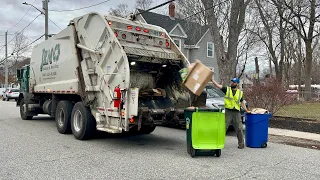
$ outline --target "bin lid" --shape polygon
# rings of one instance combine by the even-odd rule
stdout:
[[[188,107],[190,108],[185,108],[184,111],[192,112],[196,112],[198,109],[198,112],[222,112],[222,109],[214,108],[192,108]]]

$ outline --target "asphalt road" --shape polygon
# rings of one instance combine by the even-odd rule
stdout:
[[[28,121],[20,120],[19,109],[15,107],[15,101],[5,102],[0,101],[0,179],[132,179],[239,179],[300,179],[320,179],[320,151],[309,149],[279,144],[269,143],[267,149],[256,149],[246,148],[242,150],[237,149],[235,137],[227,136],[225,147],[220,158],[209,156],[191,158],[186,152],[185,130],[181,130],[159,127],[150,135],[125,137],[118,136],[112,137],[105,135],[94,140],[82,141],[77,140],[71,135],[62,135],[57,132],[54,121],[44,117],[39,117],[34,120]]]

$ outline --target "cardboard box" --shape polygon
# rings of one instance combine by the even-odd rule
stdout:
[[[189,67],[188,70],[188,74],[186,78],[183,83],[190,91],[196,95],[200,95],[204,88],[213,77],[213,71],[204,65],[198,60],[196,60],[196,62]]]

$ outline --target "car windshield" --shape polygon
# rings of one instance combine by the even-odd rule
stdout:
[[[217,98],[224,97],[225,95],[222,91],[213,87],[206,87],[207,97],[208,98]]]
[[[11,92],[19,92],[19,89],[11,89]]]

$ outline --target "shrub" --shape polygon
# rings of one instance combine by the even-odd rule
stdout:
[[[247,102],[250,109],[255,108],[261,108],[266,109],[272,113],[273,114],[274,114],[281,109],[281,107],[292,104],[297,96],[293,95],[295,94],[287,93],[285,88],[283,84],[278,80],[275,78],[269,78],[263,83],[259,83],[252,85],[254,86],[249,87],[244,90],[244,97]]]

